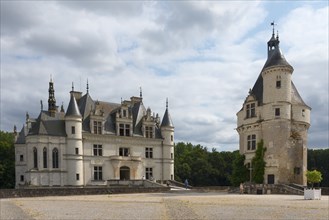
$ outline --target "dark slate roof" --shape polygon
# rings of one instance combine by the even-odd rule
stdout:
[[[16,144],[25,144],[26,142],[26,138],[25,138],[26,136],[25,127],[24,125],[20,132],[16,141]]]
[[[164,115],[163,118],[161,125],[161,127],[167,126],[170,127],[174,127],[169,113],[168,109],[167,107]]]
[[[291,99],[292,104],[303,105],[304,105],[311,109],[303,100],[297,90],[293,82],[291,82],[291,88],[292,86],[291,93]]]
[[[132,111],[133,119],[134,133],[137,134],[142,135],[142,119],[146,111],[145,107],[142,102],[138,102],[134,104],[131,110]]]
[[[81,117],[81,113],[80,112],[75,98],[72,92],[71,94],[70,101],[66,112],[66,116],[65,114],[66,118],[67,116],[76,117]]]
[[[83,119],[86,119],[89,115],[91,110],[95,108],[95,104],[88,92],[87,94],[86,94],[80,98],[78,102],[79,110],[81,114]]]
[[[260,74],[254,86],[251,91],[251,95],[254,95],[257,101],[258,101],[258,105],[262,105],[263,103],[263,79],[261,74]]]
[[[56,112],[55,117],[51,117],[48,112],[49,111],[41,111],[41,112],[38,118],[32,124],[32,126],[28,134],[31,135],[41,135],[62,136],[66,136],[65,125],[63,114],[64,113],[57,113]]]
[[[279,47],[277,47],[273,52],[270,57],[269,56],[263,68],[263,71],[266,68],[273,66],[283,65],[292,67],[286,60]]]

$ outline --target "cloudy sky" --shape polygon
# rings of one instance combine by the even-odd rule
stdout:
[[[222,1],[196,2],[192,1],[131,1],[116,2],[112,1],[1,1],[1,130],[12,131],[14,124],[21,130],[27,110],[31,117],[37,117],[40,111],[40,99],[47,107],[48,91],[48,84],[51,74],[54,82],[57,105],[63,104],[67,108],[72,81],[76,89],[86,93],[86,82],[89,81],[90,93],[93,99],[119,103],[121,98],[128,99],[132,96],[139,96],[139,88],[142,87],[144,105],[163,117],[167,96],[169,100],[169,109],[175,128],[175,139],[222,150],[238,150],[238,135],[236,131],[236,114],[240,109],[249,90],[254,84],[266,60],[267,41],[271,38],[272,30],[270,24],[274,19],[277,24],[274,28],[279,31],[281,49],[289,63],[294,67],[293,80],[304,101],[312,107],[311,126],[309,133],[309,147],[318,148],[328,147],[328,24],[328,1],[322,1]]]

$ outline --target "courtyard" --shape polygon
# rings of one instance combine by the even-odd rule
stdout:
[[[329,196],[322,196],[322,200],[304,200],[303,196],[291,195],[247,195],[229,194],[221,192],[200,193],[189,191],[173,191],[166,193],[121,194],[105,195],[71,196],[39,197],[1,199],[1,214],[0,219],[87,219],[157,219],[161,220],[178,219],[329,219]]]

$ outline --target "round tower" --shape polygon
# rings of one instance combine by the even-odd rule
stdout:
[[[66,155],[67,175],[67,185],[78,186],[82,186],[84,178],[83,167],[83,159],[82,154],[83,156],[82,137],[82,117],[79,110],[77,103],[72,90],[70,93],[70,100],[68,108],[66,112],[65,119],[65,126],[67,137]]]
[[[163,180],[174,180],[174,128],[168,109],[168,100],[167,98],[166,104],[166,108],[164,116],[161,125],[161,134],[163,138],[163,147],[162,151],[163,157]]]

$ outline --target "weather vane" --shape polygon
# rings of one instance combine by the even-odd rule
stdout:
[[[277,25],[274,21],[272,23],[271,21],[271,26],[273,26],[273,35],[274,33],[274,26]]]

